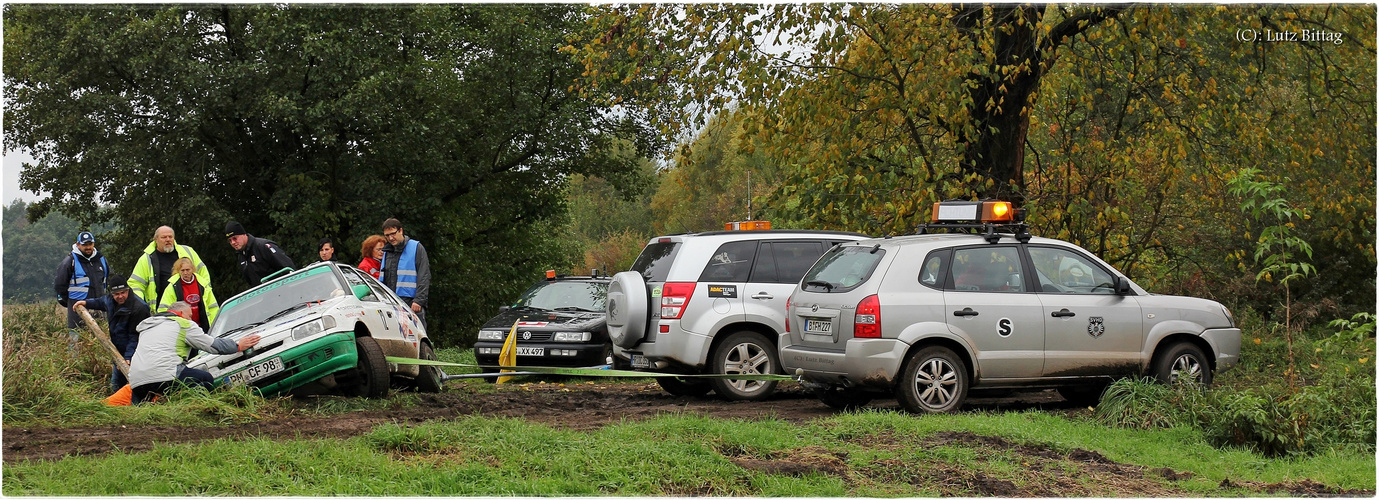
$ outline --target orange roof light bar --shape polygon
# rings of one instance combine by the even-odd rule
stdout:
[[[1011,203],[1006,201],[978,201],[974,202],[942,202],[934,203],[932,217],[932,222],[1010,222],[1014,220],[1015,211]]]
[[[771,230],[771,221],[739,221],[725,223],[725,230],[733,231],[746,230]]]
[[[557,275],[555,270],[547,270],[545,274],[545,275],[548,280],[551,279],[555,279]]]

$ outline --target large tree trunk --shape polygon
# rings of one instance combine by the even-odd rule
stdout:
[[[955,27],[975,45],[988,35],[996,58],[984,73],[970,73],[972,105],[971,112],[974,134],[964,134],[959,138],[966,148],[962,162],[963,170],[976,173],[995,182],[991,187],[974,187],[979,197],[1001,199],[1022,202],[1024,189],[1023,164],[1030,113],[1036,92],[1057,47],[1077,34],[1119,13],[1121,9],[1114,7],[1080,13],[1061,22],[1044,37],[1039,37],[1034,28],[1045,15],[1045,6],[992,6],[958,5],[953,20]]]

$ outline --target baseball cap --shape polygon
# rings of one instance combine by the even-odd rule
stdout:
[[[94,243],[95,241],[93,236],[91,232],[87,231],[82,231],[77,236],[76,243],[81,244]]]

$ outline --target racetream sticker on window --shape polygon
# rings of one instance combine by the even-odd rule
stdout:
[[[737,289],[736,285],[711,285],[708,286],[708,297],[737,298]]]

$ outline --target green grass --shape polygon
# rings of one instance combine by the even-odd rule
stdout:
[[[1029,455],[968,445],[926,446],[925,440],[937,431],[968,432],[1066,453],[1076,449],[1093,450],[1116,462],[1193,473],[1193,478],[1172,484],[1184,495],[1258,496],[1257,490],[1218,490],[1221,481],[1275,483],[1307,479],[1346,489],[1374,489],[1374,455],[1332,454],[1296,459],[1268,459],[1248,451],[1214,449],[1193,432],[1182,429],[1113,429],[1041,413],[967,414],[917,417],[895,412],[848,413],[803,426],[775,420],[746,422],[695,416],[669,416],[608,426],[593,432],[566,431],[518,420],[473,417],[414,426],[385,425],[364,436],[347,440],[225,441],[157,447],[149,452],[93,458],[79,457],[53,462],[6,464],[3,489],[9,495],[399,495],[572,496],[637,495],[788,496],[930,496],[942,494],[975,494],[914,480],[940,478],[933,471],[972,469],[1022,487],[1034,487],[1045,472],[1030,473]],[[766,460],[798,455],[802,452],[843,457],[847,477],[817,472],[796,476],[747,470],[732,463],[731,458]],[[1077,473],[1071,461],[1053,465],[1053,471]],[[1167,479],[1150,481],[1168,487]]]

